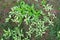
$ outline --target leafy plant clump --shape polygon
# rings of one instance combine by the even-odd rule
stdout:
[[[34,8],[34,4],[30,6],[23,1],[21,2],[16,6],[15,5],[12,9],[11,7],[11,11],[9,13],[9,17],[7,19],[6,17],[6,21],[7,23],[11,21],[15,23],[17,23],[18,26],[13,28],[14,29],[10,29],[8,26],[8,30],[4,30],[4,33],[2,38],[0,39],[2,40],[6,39],[17,40],[32,40],[34,38],[36,40],[39,38],[40,40],[39,36],[40,37],[44,34],[48,27],[49,28],[51,26],[53,26],[53,21],[52,21],[54,17],[54,15],[50,12],[52,9],[52,7],[51,6],[47,5],[44,5],[44,6],[43,10],[41,10],[43,9],[37,10]],[[45,10],[47,10],[47,12],[42,11]],[[46,9],[48,8],[46,7],[51,7],[51,8]],[[51,17],[52,17],[52,18],[51,19]]]

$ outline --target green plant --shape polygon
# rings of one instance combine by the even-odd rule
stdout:
[[[59,32],[58,30],[57,35],[58,40],[60,40],[60,30]]]
[[[42,0],[41,3],[42,5],[46,5],[47,3],[47,1],[46,0]]]
[[[56,39],[59,40],[60,40],[60,16],[57,16],[57,19],[55,21],[55,29],[56,33],[55,36],[56,34]]]
[[[21,37],[23,37],[22,29],[21,31],[18,27],[14,27],[16,28],[13,28],[13,30],[9,28],[7,29],[9,30],[5,30],[4,28],[4,33],[6,34],[3,34],[3,36],[1,40],[4,39],[2,40],[21,40]],[[12,38],[13,38],[14,39],[12,39]]]
[[[32,6],[30,6],[23,1],[18,4],[17,6],[15,6],[13,8],[11,8],[11,11],[9,12],[9,17],[6,19],[6,22],[10,22],[11,21],[14,22],[18,24],[18,26],[11,30],[9,27],[7,31],[5,29],[4,32],[5,34],[3,34],[3,36],[5,39],[8,39],[8,38],[12,37],[12,40],[29,40],[32,39],[32,37],[37,40],[38,37],[41,37],[45,32],[47,29],[48,28],[53,25],[53,21],[52,21],[54,17],[53,14],[52,14],[49,12],[46,13],[41,8],[40,10],[37,10],[34,8],[34,4]],[[46,5],[44,7],[43,9],[48,11],[50,11],[50,8],[48,8],[49,10],[47,10]],[[48,5],[47,7],[51,7]],[[50,17],[52,17],[51,19]],[[28,28],[26,29],[26,28]],[[23,32],[21,33],[21,32]],[[53,17],[52,16],[53,16]],[[25,24],[25,25],[24,24]],[[32,36],[33,35],[33,36]],[[39,40],[39,39],[38,40]]]

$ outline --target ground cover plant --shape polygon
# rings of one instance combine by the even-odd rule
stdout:
[[[9,22],[12,22],[10,24],[15,23],[15,25],[12,26],[11,24],[10,26],[7,27],[7,29],[3,29],[4,31],[3,35],[2,35],[1,40],[40,40],[43,34],[45,34],[45,31],[50,28],[49,28],[54,26],[53,20],[55,18],[55,15],[53,13],[51,13],[51,11],[53,9],[51,5],[45,3],[43,3],[43,1],[42,1],[42,6],[44,7],[41,9],[39,10],[35,8],[33,3],[31,6],[25,3],[24,1],[21,1],[21,2],[17,3],[17,5],[11,8],[11,11],[9,12],[9,16],[7,17],[5,22],[8,24]],[[16,25],[16,26],[15,26]]]

